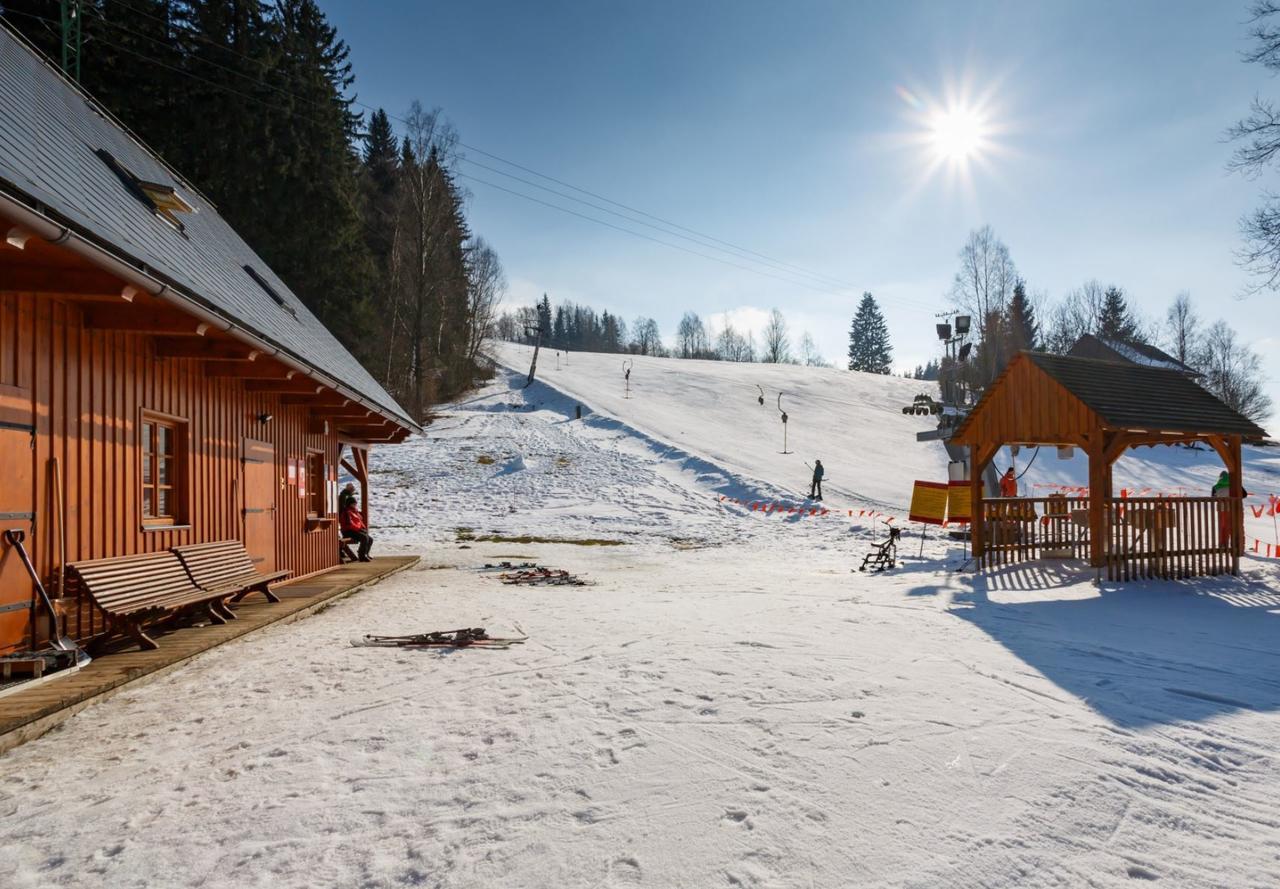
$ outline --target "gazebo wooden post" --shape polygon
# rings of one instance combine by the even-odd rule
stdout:
[[[970,460],[969,477],[971,501],[971,552],[975,561],[980,560],[985,552],[984,489],[982,479],[986,468],[1000,448],[999,443],[983,443],[969,447]]]
[[[1225,436],[1219,451],[1229,474],[1229,500],[1232,554],[1232,574],[1239,574],[1239,562],[1243,549],[1243,504],[1244,490],[1242,474],[1242,441],[1239,435]]]
[[[1239,561],[1244,545],[1243,514],[1243,504],[1244,490],[1242,472],[1242,435],[1212,435],[1205,438],[1219,455],[1229,475],[1229,507],[1231,511],[1230,521],[1232,540],[1232,574],[1239,574]]]
[[[1089,519],[1090,541],[1090,565],[1096,568],[1101,568],[1104,562],[1106,526],[1105,519],[1107,504],[1111,496],[1108,480],[1105,440],[1101,431],[1094,431],[1086,434],[1086,449],[1089,465]]]

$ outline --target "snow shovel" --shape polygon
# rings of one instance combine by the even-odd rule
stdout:
[[[17,552],[32,580],[36,590],[48,613],[51,624],[51,636],[50,643],[53,648],[65,651],[75,652],[75,660],[77,667],[85,666],[91,659],[69,636],[55,637],[59,623],[57,612],[34,567],[23,543],[26,535],[22,530],[4,530],[4,538]]]

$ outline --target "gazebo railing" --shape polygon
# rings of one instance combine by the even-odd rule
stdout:
[[[1235,570],[1239,544],[1233,519],[1241,507],[1240,498],[1180,497],[1176,498],[1112,498],[1107,501],[1105,561],[1109,580],[1170,579],[1231,573]]]
[[[989,567],[1041,558],[1074,558],[1087,560],[1090,555],[1088,510],[1088,498],[1052,495],[1047,497],[1003,498],[984,499],[981,505],[984,535],[983,566]]]

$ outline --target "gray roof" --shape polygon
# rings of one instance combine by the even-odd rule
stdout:
[[[1074,357],[1093,358],[1102,360],[1121,361],[1147,366],[1174,369],[1192,376],[1203,376],[1199,372],[1155,346],[1147,343],[1112,340],[1085,333],[1077,341],[1066,354]]]
[[[1228,406],[1181,371],[1124,362],[1024,352],[1030,360],[1075,396],[1112,428],[1135,428],[1196,433],[1237,434],[1250,438],[1263,438],[1266,434],[1259,426]]]
[[[35,201],[81,234],[135,266],[145,266],[148,272],[177,286],[184,293],[318,371],[335,379],[391,416],[415,429],[417,424],[218,214],[213,205],[19,40],[0,25],[0,190],[30,206]],[[139,179],[173,186],[196,211],[180,215],[187,238],[141,203],[95,151],[103,148]],[[251,265],[288,305],[282,308],[244,269]]]

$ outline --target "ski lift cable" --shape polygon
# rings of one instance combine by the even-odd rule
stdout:
[[[1035,452],[1023,470],[1015,476],[1015,480],[1020,480],[1029,470],[1036,460],[1041,449],[1040,445],[1035,446]],[[1012,464],[1010,468],[1013,468]]]
[[[531,195],[516,191],[485,179],[466,174],[461,171],[455,171],[458,178],[469,179],[473,182],[511,194],[516,197],[520,197],[543,206],[551,208],[593,223],[625,233],[637,238],[642,238],[669,248],[674,249],[715,262],[758,275],[780,281],[786,284],[811,290],[816,293],[831,295],[847,295],[846,290],[859,288],[845,288],[821,287],[808,281],[785,278],[779,275],[751,266],[740,265],[725,258],[711,255],[675,244],[670,243],[658,238],[649,237],[649,235],[632,230],[620,225],[615,225],[604,220],[578,212],[567,207],[562,207],[550,202],[541,200]],[[216,82],[184,69],[158,61],[150,55],[132,49],[120,43],[99,38],[99,42],[116,50],[146,61],[151,64],[192,80],[223,92],[231,93],[259,105],[286,115],[295,115],[319,121],[319,116],[315,116],[303,114],[294,107],[285,107],[265,100],[259,96],[255,96],[241,90],[235,90],[223,83]],[[264,81],[254,78],[250,75],[237,72],[242,77],[246,78],[255,83],[286,96],[308,104],[315,104],[306,98]],[[912,310],[933,313],[934,307],[926,303],[916,301],[912,299],[896,298],[891,301]],[[469,151],[474,151],[512,165],[519,169],[526,169],[512,161],[503,160],[498,156],[462,142],[457,142],[460,146],[465,147]],[[24,13],[17,10],[9,10],[11,14],[23,15],[28,18],[37,19],[47,23],[57,24],[56,20],[29,13]],[[356,100],[351,100],[351,104],[360,106],[372,110],[383,110]],[[746,257],[737,256],[734,252],[727,254],[748,262],[756,262],[759,266],[759,261]],[[387,116],[402,123],[407,123],[406,119],[393,115],[388,114]],[[561,196],[568,200],[583,203],[589,203],[570,196]],[[533,174],[558,183],[562,181],[537,173]],[[811,278],[819,280],[820,276],[811,272],[804,272]],[[576,191],[584,191],[584,193],[592,193],[581,189],[566,184],[566,188],[572,188]],[[681,238],[685,236],[674,232],[666,232],[673,237]],[[722,248],[714,247],[707,243],[702,246],[712,249],[720,249],[724,252]],[[692,243],[701,243],[696,240],[689,238],[684,238]],[[794,275],[797,273],[781,269],[777,270]],[[612,203],[618,203],[602,197],[598,199]],[[653,216],[642,211],[633,211],[646,216]],[[244,58],[252,60],[252,56],[244,56]],[[714,240],[707,235],[703,235],[703,237]],[[640,220],[632,220],[641,225]],[[607,210],[599,209],[605,212],[613,212]],[[617,205],[625,207],[627,205]]]
[[[458,140],[460,147],[576,192],[653,221],[646,222],[553,189],[464,157],[462,161],[616,216],[748,261],[771,266],[782,272],[811,278],[829,287],[857,290],[859,285],[788,262],[694,229],[580,187],[471,144]],[[316,105],[320,104],[263,79],[204,57],[197,57],[199,61],[288,97]],[[90,9],[90,15],[113,29],[166,47],[170,44],[108,18],[100,12]],[[259,66],[261,60],[215,41],[203,35],[194,33],[188,36]],[[174,23],[136,6],[126,0],[115,0],[121,5],[147,18],[171,28]],[[53,25],[61,23],[51,18],[18,11],[9,11]],[[348,103],[370,111],[387,111],[352,97]],[[388,113],[386,117],[408,126],[407,119]],[[103,40],[109,45],[129,53],[128,48]],[[172,69],[197,79],[202,79],[182,70]],[[215,88],[222,85],[210,82]],[[669,227],[664,229],[653,223]]]

